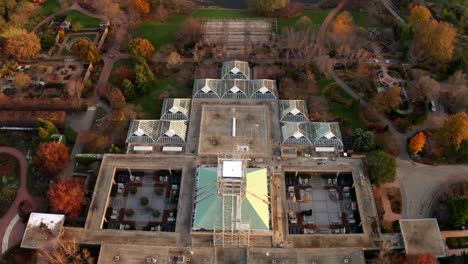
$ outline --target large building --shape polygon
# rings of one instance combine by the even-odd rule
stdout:
[[[247,62],[230,61],[222,63],[219,73],[220,79],[198,79],[194,81],[192,98],[170,98],[164,100],[160,119],[148,120],[132,120],[126,137],[127,149],[126,154],[106,154],[103,158],[84,228],[63,227],[63,237],[101,246],[99,263],[240,263],[339,263],[363,263],[362,248],[376,248],[375,238],[378,231],[378,221],[369,181],[363,174],[360,160],[340,157],[343,145],[338,123],[309,119],[306,102],[301,100],[280,100],[275,80],[252,78],[256,75]],[[319,248],[336,248],[324,250]]]
[[[192,99],[164,99],[161,120],[133,120],[126,139],[129,144],[129,151],[156,151],[164,149],[169,150],[183,148],[188,153],[198,153],[198,155],[228,155],[242,152],[250,157],[270,157],[275,147],[293,148],[301,151],[302,153],[317,156],[323,155],[328,156],[338,155],[343,149],[343,144],[339,124],[335,122],[310,122],[305,101],[301,100],[280,100],[275,80],[263,79],[251,79],[253,72],[248,63],[241,61],[228,61],[223,63],[220,69],[220,79],[196,79],[193,86]],[[166,146],[166,148],[140,148],[144,146]]]

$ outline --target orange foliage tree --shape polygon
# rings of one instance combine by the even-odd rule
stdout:
[[[150,11],[150,4],[148,0],[135,0],[134,2],[139,11],[144,14],[148,14]]]
[[[350,13],[346,11],[344,11],[344,12],[337,16],[332,26],[332,30],[333,32],[342,33],[346,33],[351,32],[354,26],[353,18],[352,17]]]
[[[429,253],[421,255],[416,255],[408,256],[410,255],[405,256],[404,260],[400,262],[402,263],[400,264],[437,264],[438,262],[436,258],[433,253]]]
[[[66,179],[62,179],[51,187],[48,192],[49,197],[52,207],[56,211],[64,212],[63,213],[72,217],[77,217],[81,213],[82,207],[87,203],[84,197],[85,193],[83,184],[76,179],[70,178]]]
[[[51,176],[55,176],[62,171],[68,166],[69,161],[69,157],[68,148],[63,144],[56,142],[45,142],[40,145],[37,151],[36,156],[35,162],[37,167],[43,171]]]
[[[411,154],[415,154],[422,151],[426,141],[426,137],[424,133],[423,132],[419,132],[411,139],[409,145],[409,149]]]

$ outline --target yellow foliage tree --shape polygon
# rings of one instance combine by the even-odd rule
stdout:
[[[338,33],[344,33],[351,32],[354,26],[355,26],[353,20],[353,19],[350,13],[346,11],[345,11],[336,17],[332,27],[332,31]]]
[[[411,154],[416,154],[422,151],[426,141],[426,137],[424,133],[422,132],[420,132],[415,135],[415,136],[411,138],[409,145],[409,150]]]
[[[456,38],[456,30],[451,23],[439,22],[435,20],[431,20],[424,23],[419,23],[415,28],[415,36],[413,42],[413,53],[423,60],[427,59],[434,62],[443,63],[447,63],[453,58]]]
[[[429,21],[431,17],[431,13],[430,12],[426,7],[419,5],[416,6],[411,9],[410,17],[409,15],[408,20],[408,22],[413,26],[423,22],[427,22]]]
[[[389,89],[389,90],[385,92],[379,93],[372,98],[371,103],[379,112],[383,112],[386,113],[390,112],[394,110],[400,105],[401,101],[401,88],[399,87],[394,87]]]
[[[468,140],[468,113],[461,112],[456,114],[449,117],[449,118],[443,125],[438,132],[439,139],[442,144],[442,146],[447,147],[454,147],[456,151],[459,149],[461,144],[464,140]]]
[[[154,53],[155,49],[153,45],[146,39],[142,38],[136,38],[132,40],[131,39],[129,46],[129,50],[131,54],[135,57],[139,57],[148,58]]]

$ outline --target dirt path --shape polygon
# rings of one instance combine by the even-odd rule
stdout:
[[[14,148],[8,147],[0,147],[0,153],[5,153],[15,157],[18,161],[20,166],[20,185],[18,189],[16,197],[9,209],[4,216],[0,218],[0,234],[2,238],[2,241],[8,226],[17,214],[17,209],[20,202],[24,200],[28,200],[31,204],[33,208],[33,211],[37,211],[38,208],[40,208],[41,200],[43,199],[39,199],[30,195],[27,190],[27,180],[28,164],[24,154],[20,151]],[[8,249],[1,246],[2,253]],[[10,236],[10,233],[6,234]]]

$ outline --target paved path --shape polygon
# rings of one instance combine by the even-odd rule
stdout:
[[[454,237],[468,237],[468,230],[452,230],[450,231],[441,231],[441,234],[443,238]]]
[[[6,153],[13,156],[18,160],[20,168],[20,185],[18,189],[16,197],[9,209],[4,216],[0,218],[0,235],[2,238],[2,242],[1,253],[5,252],[8,248],[8,242],[5,244],[3,241],[5,240],[4,235],[9,237],[11,229],[13,229],[14,225],[10,228],[10,224],[14,219],[17,215],[18,206],[22,200],[28,200],[31,204],[34,209],[38,209],[40,206],[41,199],[39,199],[30,195],[27,190],[27,180],[28,164],[26,159],[23,153],[15,148],[7,147],[0,147],[0,153]]]
[[[433,166],[397,159],[397,169],[396,176],[400,183],[401,191],[403,200],[402,217],[405,218],[421,218],[430,217],[432,205],[439,193],[442,185],[463,180],[468,181],[468,165],[453,165]]]

